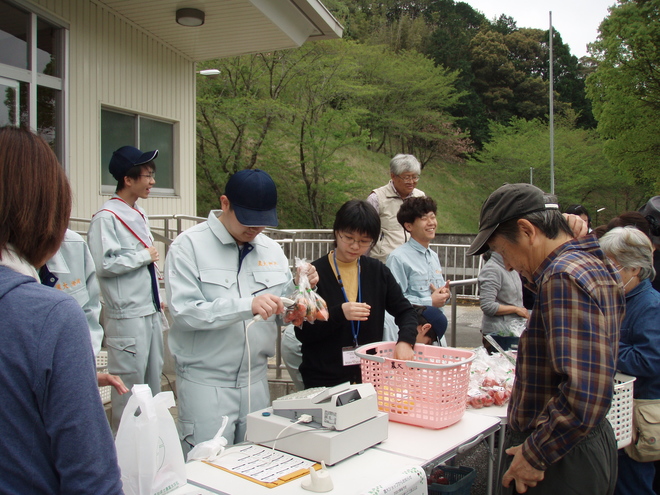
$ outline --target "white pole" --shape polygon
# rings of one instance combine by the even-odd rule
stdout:
[[[549,117],[550,139],[550,190],[551,194],[555,195],[554,164],[554,97],[553,58],[553,36],[552,13],[550,10],[549,15],[549,95]]]

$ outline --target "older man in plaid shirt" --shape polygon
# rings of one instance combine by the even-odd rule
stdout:
[[[509,428],[505,442],[507,456],[504,460],[501,493],[509,493],[558,494],[566,493],[592,495],[613,493],[617,475],[616,439],[606,416],[611,404],[620,326],[625,306],[625,302],[618,274],[601,249],[594,235],[576,239],[553,198],[530,184],[506,184],[491,194],[482,207],[479,232],[468,253],[476,256],[489,248],[501,254],[508,269],[515,269],[529,281],[529,287],[538,294],[528,325],[520,340],[514,389],[508,411]]]

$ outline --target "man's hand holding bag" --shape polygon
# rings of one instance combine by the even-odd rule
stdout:
[[[115,441],[124,493],[128,495],[162,495],[186,484],[186,474],[183,454],[174,421],[168,409],[175,406],[174,398],[172,392],[162,392],[153,397],[149,385],[139,384],[133,387],[132,394],[123,412],[120,424]]]

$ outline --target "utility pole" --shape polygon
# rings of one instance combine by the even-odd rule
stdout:
[[[549,15],[549,93],[549,118],[550,140],[550,190],[551,194],[555,195],[554,164],[554,88],[553,65],[553,36],[552,13],[550,10]]]

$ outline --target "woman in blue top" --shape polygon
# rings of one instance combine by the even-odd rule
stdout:
[[[635,227],[616,227],[600,239],[602,248],[618,268],[623,283],[626,296],[626,312],[621,328],[617,367],[619,371],[637,378],[634,384],[634,397],[638,399],[660,399],[660,294],[652,287],[651,282],[655,275],[653,264],[653,249],[649,238]],[[622,448],[619,452],[618,463],[619,471],[615,494],[641,495],[654,493],[652,486],[655,474],[654,462],[638,462],[629,457]]]
[[[64,171],[47,143],[32,132],[12,127],[0,128],[0,401],[0,453],[0,492],[21,494],[118,495],[123,493],[113,439],[97,388],[94,358],[87,321],[81,308],[71,296],[40,284],[36,267],[41,267],[58,249],[64,237],[71,209],[71,191]]]

